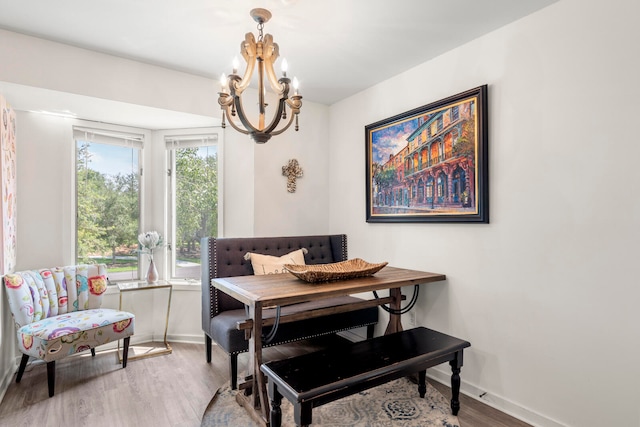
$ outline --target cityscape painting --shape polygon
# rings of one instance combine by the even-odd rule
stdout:
[[[488,189],[487,120],[487,86],[485,85],[369,125],[365,126],[366,152],[366,222],[464,222],[489,223]]]

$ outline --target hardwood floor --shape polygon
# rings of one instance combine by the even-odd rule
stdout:
[[[206,363],[204,345],[172,343],[173,354],[130,361],[125,370],[118,364],[115,350],[96,352],[96,358],[91,358],[89,353],[64,359],[56,363],[56,385],[54,398],[48,398],[46,374],[46,364],[28,366],[20,384],[16,384],[14,379],[0,404],[0,425],[13,426],[71,427],[82,426],[101,427],[114,426],[123,427],[154,426],[197,427],[208,404],[217,389],[229,379],[227,355],[214,345],[211,365]],[[460,423],[464,427],[531,427],[526,424],[466,396],[461,395]],[[318,348],[327,342],[321,340],[280,346],[265,350],[266,360],[287,357]],[[450,392],[446,386],[435,383],[436,387],[446,396]],[[247,356],[242,354],[239,359],[241,370],[245,368]]]

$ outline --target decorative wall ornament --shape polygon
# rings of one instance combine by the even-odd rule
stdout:
[[[296,190],[296,179],[303,177],[303,171],[296,159],[290,159],[287,165],[282,167],[282,175],[287,177],[287,191],[293,194]]]

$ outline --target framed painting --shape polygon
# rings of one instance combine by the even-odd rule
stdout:
[[[365,126],[366,155],[366,222],[458,222],[489,223],[488,189],[487,86],[485,85]]]

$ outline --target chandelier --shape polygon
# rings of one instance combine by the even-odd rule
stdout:
[[[274,64],[279,56],[279,49],[271,34],[263,35],[264,23],[269,21],[272,15],[267,9],[257,8],[250,11],[250,16],[258,23],[257,28],[259,33],[257,42],[253,33],[247,33],[244,40],[241,44],[241,54],[246,62],[246,68],[243,76],[238,75],[238,62],[236,57],[233,66],[233,72],[227,77],[222,73],[221,80],[222,89],[219,93],[218,101],[223,112],[221,125],[225,129],[227,121],[235,130],[248,135],[257,143],[266,143],[272,136],[281,134],[289,128],[295,117],[295,130],[298,131],[298,116],[302,103],[302,97],[298,92],[298,81],[294,76],[293,83],[287,76],[287,62],[283,59],[281,66],[283,75],[278,79],[274,70]],[[244,111],[242,97],[244,90],[249,86],[255,68],[257,68],[258,76],[258,118],[257,125],[252,124]],[[269,124],[265,120],[267,104],[265,100],[266,92],[265,77],[271,89],[278,97],[277,108]],[[289,96],[291,84],[295,92]]]

